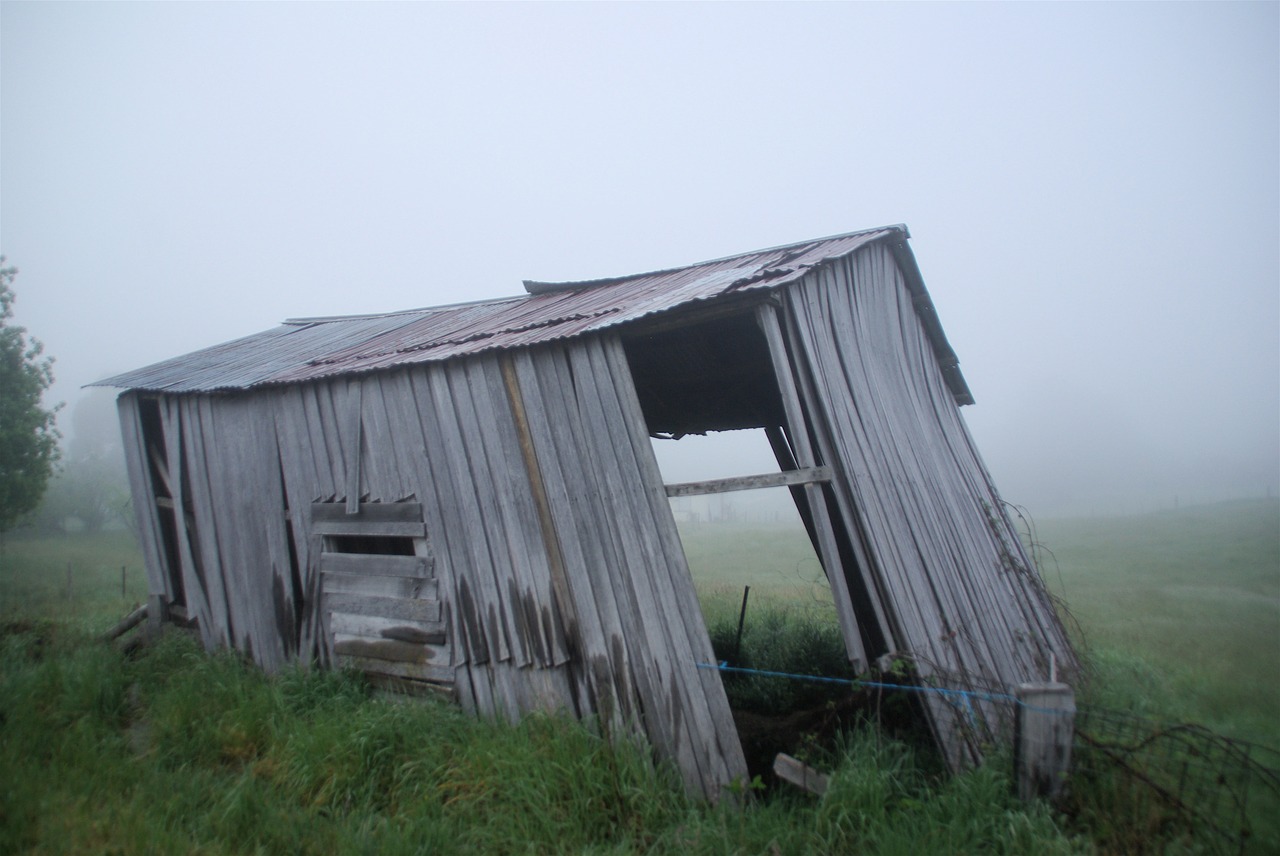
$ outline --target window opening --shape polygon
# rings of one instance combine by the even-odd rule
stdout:
[[[146,471],[156,503],[155,517],[161,536],[162,557],[172,596],[171,605],[185,606],[185,597],[182,582],[182,566],[178,541],[177,505],[171,480],[171,468],[167,459],[165,434],[158,400],[154,398],[140,398],[138,404]]]
[[[352,554],[398,556],[415,556],[415,539],[407,537],[359,535],[350,535],[348,536],[330,536],[326,538],[324,548],[326,552]]]

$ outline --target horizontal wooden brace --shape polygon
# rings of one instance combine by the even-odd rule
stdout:
[[[322,552],[320,558],[320,570],[325,573],[395,577],[420,578],[432,577],[434,570],[434,558],[429,556],[410,556]]]
[[[833,476],[829,467],[821,466],[774,473],[666,485],[665,489],[668,497],[677,497],[776,487],[829,482]]]
[[[384,503],[361,503],[356,514],[347,513],[344,503],[312,503],[312,520],[387,522],[423,522],[422,503],[412,502]]]
[[[423,538],[426,534],[425,526],[422,522],[402,521],[371,521],[361,520],[357,514],[350,518],[339,520],[314,520],[312,526],[313,534],[324,536],[407,537]]]

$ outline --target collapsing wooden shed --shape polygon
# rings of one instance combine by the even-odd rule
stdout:
[[[653,273],[579,283],[527,283],[525,296],[381,315],[289,320],[274,329],[101,381],[117,388],[132,489],[152,592],[196,624],[206,646],[239,648],[269,670],[292,660],[352,665],[377,676],[443,688],[484,716],[566,709],[616,735],[641,734],[680,769],[690,790],[714,798],[747,770],[694,589],[649,437],[763,427],[780,463],[776,473],[682,490],[788,484],[832,587],[849,658],[861,670],[887,657],[912,661],[922,685],[988,692],[1047,677],[1052,657],[1065,670],[1074,663],[1069,643],[958,412],[971,397],[935,314],[901,225],[821,239]],[[923,709],[949,763],[963,767],[1008,726],[1007,712],[979,697],[926,693]]]

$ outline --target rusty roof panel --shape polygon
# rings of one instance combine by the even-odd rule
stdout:
[[[511,349],[588,334],[684,306],[752,290],[777,288],[829,260],[846,255],[871,242],[892,236],[907,237],[905,226],[891,226],[768,249],[666,270],[610,279],[564,283],[526,282],[527,296],[378,315],[290,320],[276,328],[99,381],[96,385],[170,392],[215,391],[301,381],[459,357],[496,349]]]

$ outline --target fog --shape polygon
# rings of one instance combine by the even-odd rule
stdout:
[[[272,326],[286,317],[375,312],[517,294],[522,279],[581,279],[637,272],[902,221],[976,402],[963,413],[1003,495],[1042,516],[1131,512],[1277,493],[1280,468],[1280,4],[1042,4],[86,4],[0,3],[0,249],[18,269],[16,316],[57,360],[49,401],[75,401],[85,383]],[[674,481],[758,471],[760,444],[723,438],[663,451],[664,471]]]

